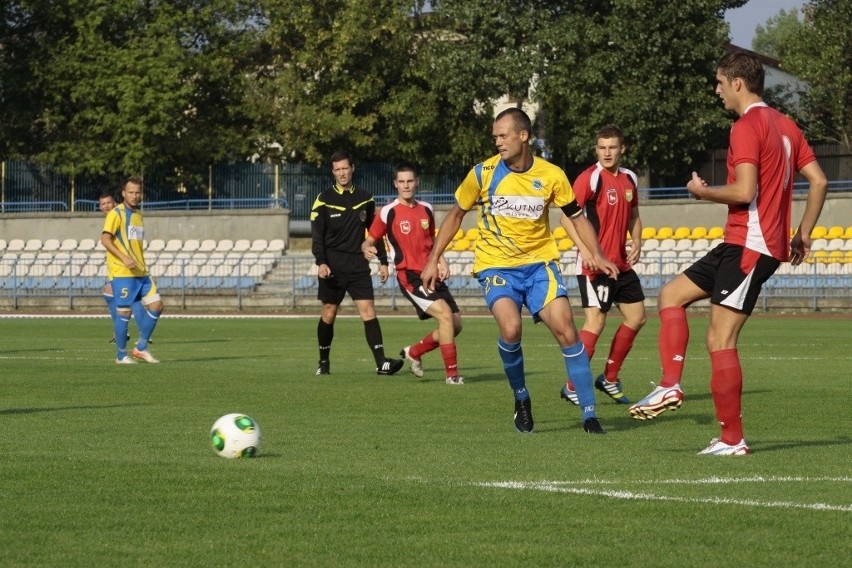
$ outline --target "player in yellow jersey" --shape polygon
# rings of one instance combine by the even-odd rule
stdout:
[[[114,327],[117,316],[115,300],[112,289],[112,275],[108,273],[108,279],[102,289],[102,293],[111,318],[111,325]],[[112,191],[106,190],[101,193],[99,197],[98,204],[99,210],[106,215],[117,205]],[[144,309],[141,302],[133,302],[132,310],[133,316],[137,323],[143,319]],[[116,340],[114,336],[110,339],[109,343],[115,343]],[[149,337],[149,343],[153,342]],[[129,340],[129,333],[127,337]]]
[[[117,349],[116,364],[132,364],[136,361],[127,355],[127,334],[133,303],[140,300],[145,308],[143,317],[137,324],[140,330],[140,338],[131,353],[134,358],[150,363],[160,362],[147,350],[147,343],[156,325],[163,308],[163,303],[148,273],[144,258],[143,248],[144,232],[142,216],[139,210],[142,194],[142,179],[134,177],[126,179],[122,187],[123,202],[108,213],[102,231],[101,242],[107,252],[108,273],[112,276],[112,288],[115,299],[117,316],[115,320],[114,331]]]
[[[567,373],[574,383],[579,400],[584,430],[589,433],[605,433],[596,416],[591,369],[575,325],[558,263],[559,253],[549,227],[549,205],[562,208],[561,224],[571,223],[592,254],[583,259],[586,265],[615,277],[619,270],[602,254],[592,226],[582,213],[566,175],[561,169],[533,155],[530,146],[532,128],[530,118],[521,109],[511,108],[497,114],[492,133],[498,154],[475,166],[469,173],[455,193],[456,202],[448,212],[441,226],[428,262],[421,275],[424,287],[431,291],[439,280],[437,264],[440,256],[458,229],[465,214],[475,206],[479,206],[478,236],[475,246],[474,274],[482,286],[487,304],[499,327],[498,351],[515,398],[514,425],[519,432],[532,432],[534,428],[530,397],[525,384],[524,361],[521,346],[522,319],[521,310],[525,305],[536,322],[543,321],[556,339],[562,352]]]

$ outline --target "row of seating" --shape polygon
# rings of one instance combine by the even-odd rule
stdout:
[[[642,231],[643,250],[652,250],[659,248],[663,250],[700,250],[713,247],[724,238],[724,230],[721,226],[705,227],[685,227],[644,227]],[[839,226],[826,227],[817,225],[812,232],[813,250],[852,250],[852,225],[846,228]],[[466,230],[458,229],[447,250],[460,252],[472,250],[478,235],[478,228],[473,228]],[[570,251],[575,244],[563,227],[558,226],[552,232],[560,251]],[[791,228],[791,236],[796,231]]]
[[[217,252],[226,253],[234,252],[239,253],[249,252],[260,253],[268,252],[278,254],[284,254],[286,244],[284,239],[257,239],[253,240],[243,239],[234,240],[230,239],[215,240],[211,239],[189,239],[185,240],[175,239],[166,240],[160,239],[143,242],[143,248],[148,252],[176,252],[192,253],[196,252],[207,253]],[[61,241],[57,239],[48,239],[43,241],[39,239],[12,239],[8,242],[0,238],[0,252],[12,252],[16,253],[27,252],[88,252],[98,250],[104,250],[99,240],[87,238],[80,240],[68,238]]]

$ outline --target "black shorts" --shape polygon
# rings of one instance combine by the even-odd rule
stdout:
[[[453,313],[458,313],[459,309],[449,289],[444,282],[437,283],[434,290],[430,293],[426,293],[422,285],[422,281],[418,272],[407,270],[397,274],[397,279],[401,290],[403,294],[414,306],[419,319],[425,320],[431,317],[426,311],[435,301],[444,300],[449,306]]]
[[[353,300],[374,300],[374,292],[370,270],[360,270],[356,272],[338,272],[332,271],[332,275],[327,278],[318,278],[318,298],[322,303],[337,305],[341,304],[347,292]]]
[[[763,284],[775,273],[781,262],[772,257],[738,245],[721,243],[684,271],[684,275],[710,296],[711,303],[728,307],[749,315],[752,313]]]
[[[589,308],[596,307],[606,314],[615,302],[627,304],[643,302],[645,298],[639,277],[634,270],[630,269],[619,273],[618,278],[614,279],[602,274],[595,275],[591,280],[586,275],[578,275],[577,279],[583,308]]]

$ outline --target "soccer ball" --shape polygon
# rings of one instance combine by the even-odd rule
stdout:
[[[244,414],[234,413],[221,416],[213,425],[210,432],[212,446],[219,456],[230,459],[254,457],[257,453],[260,443],[260,430],[258,424],[250,417]]]

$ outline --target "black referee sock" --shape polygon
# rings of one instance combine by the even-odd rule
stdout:
[[[364,322],[365,335],[369,346],[373,353],[377,367],[381,366],[385,359],[383,344],[382,334],[379,322],[377,318]]]
[[[319,348],[319,357],[320,361],[328,361],[330,356],[330,350],[334,335],[334,326],[325,322],[320,318],[317,329],[317,336]]]

